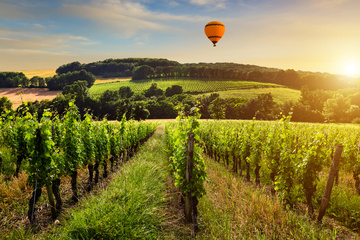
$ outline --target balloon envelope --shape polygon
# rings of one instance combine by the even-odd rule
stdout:
[[[216,21],[212,21],[212,22],[207,23],[204,29],[206,35],[214,45],[215,48],[216,44],[221,38],[225,32],[225,25],[220,22]]]

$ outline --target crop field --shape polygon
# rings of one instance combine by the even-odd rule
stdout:
[[[61,92],[62,91],[50,91],[46,88],[0,88],[0,97],[6,96],[9,100],[13,103],[12,108],[15,109],[22,104],[22,102],[28,101],[32,102],[37,100],[39,101],[44,100],[46,99],[51,100],[57,96],[57,94]]]
[[[231,90],[223,91],[219,91],[215,93],[217,93],[223,98],[241,97],[251,99],[256,97],[261,94],[271,93],[275,102],[280,104],[285,102],[288,101],[297,101],[300,99],[301,95],[300,91],[288,88],[281,88],[277,87],[275,88],[271,87],[270,88],[266,88],[244,89]]]
[[[117,82],[128,81],[132,79],[130,77],[116,78],[106,78],[96,77],[96,80],[94,84],[96,85],[97,84],[109,83],[113,82]]]
[[[56,69],[51,69],[49,70],[33,70],[25,71],[21,71],[19,72],[23,72],[28,79],[29,77],[29,79],[35,76],[44,77],[42,78],[51,77],[55,75],[56,75]]]
[[[243,81],[211,81],[188,79],[164,79],[160,80],[141,80],[127,81],[115,82],[100,84],[93,85],[90,89],[90,93],[93,95],[99,95],[107,90],[117,90],[123,86],[128,86],[136,93],[143,91],[151,86],[152,83],[157,83],[158,87],[164,90],[168,87],[170,87],[173,85],[179,85],[183,87],[184,92],[195,93],[202,93],[222,91],[243,89],[264,88],[283,88],[283,86],[275,84],[269,83],[263,83]]]

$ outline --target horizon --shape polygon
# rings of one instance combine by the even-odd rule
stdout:
[[[62,0],[56,2],[41,0],[32,1],[26,0],[15,1],[1,0],[0,5],[0,71],[19,71],[53,69],[65,64],[76,61],[83,63],[100,61],[110,58],[163,58],[184,63],[205,63],[228,62],[261,66],[282,69],[293,69],[297,71],[322,72],[352,76],[360,76],[360,47],[358,43],[360,38],[360,16],[357,11],[360,7],[360,2],[355,0],[311,0],[297,1],[275,0],[270,1],[260,0],[163,0],[159,1],[145,0],[132,1],[128,0],[78,0],[74,1]],[[204,33],[206,23],[216,20],[222,22],[226,29],[224,35],[215,48]]]

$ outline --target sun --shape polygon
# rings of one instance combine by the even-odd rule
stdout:
[[[360,66],[358,62],[352,61],[351,62],[347,62],[344,64],[343,71],[344,74],[350,77],[355,77],[359,75],[360,73]]]

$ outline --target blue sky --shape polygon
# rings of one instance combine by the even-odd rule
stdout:
[[[0,71],[54,69],[63,64],[75,61],[84,63],[103,60],[109,58],[146,57],[165,58],[183,63],[196,62],[231,62],[298,70],[337,73],[347,73],[360,74],[360,0],[228,0],[95,0],[0,0]],[[204,33],[204,27],[207,22],[216,20],[224,23],[227,31],[214,49]]]

